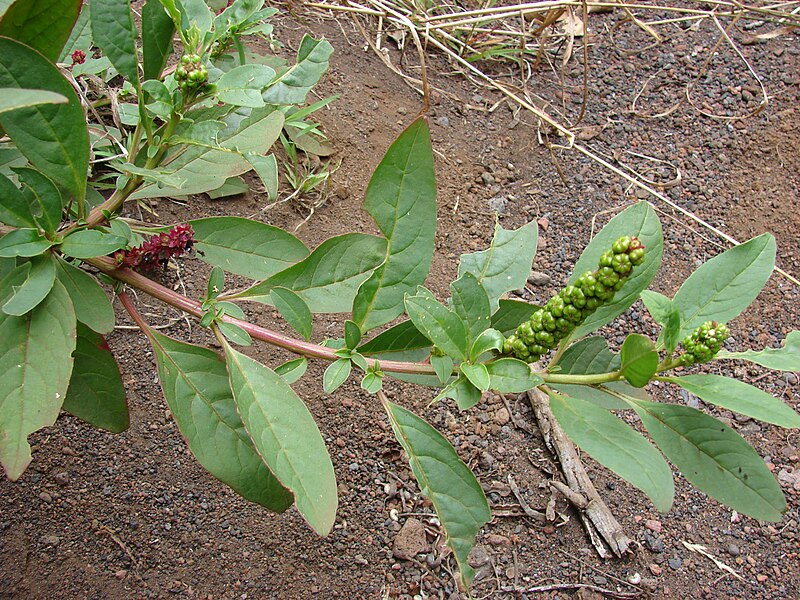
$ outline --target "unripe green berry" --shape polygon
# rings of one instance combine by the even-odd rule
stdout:
[[[630,251],[628,255],[632,264],[635,266],[641,265],[644,261],[645,253],[643,248],[637,248]]]
[[[615,254],[612,260],[612,267],[614,271],[620,275],[627,275],[632,269],[632,265],[630,259],[627,254]]]
[[[611,250],[606,250],[601,256],[599,260],[599,267],[611,267],[614,255],[614,252]]]
[[[629,236],[625,236],[616,240],[612,245],[612,249],[615,254],[627,253],[630,247],[631,239]]]

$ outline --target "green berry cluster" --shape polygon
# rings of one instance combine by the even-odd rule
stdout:
[[[645,259],[644,247],[637,237],[624,236],[616,240],[610,249],[601,255],[597,271],[587,271],[580,276],[575,283],[564,288],[550,299],[544,307],[538,310],[510,336],[505,341],[502,352],[530,363],[535,361],[551,350],[579,324],[603,304],[609,302],[630,276],[634,267],[641,265]]]
[[[180,62],[175,71],[175,78],[182,90],[187,91],[193,91],[198,89],[204,85],[208,80],[208,72],[199,55],[193,54],[186,54],[181,57]]]
[[[683,340],[681,345],[683,350],[679,357],[680,365],[687,366],[708,362],[716,355],[729,335],[729,329],[725,324],[714,321],[707,321],[693,331]]]

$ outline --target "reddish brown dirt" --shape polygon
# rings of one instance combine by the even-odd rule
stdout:
[[[450,558],[440,563],[435,547],[441,536],[417,490],[377,401],[351,380],[330,397],[321,390],[321,366],[315,364],[295,388],[317,418],[332,455],[339,484],[340,506],[335,530],[325,539],[316,536],[294,510],[276,516],[245,502],[205,473],[190,455],[166,407],[155,376],[152,354],[140,333],[121,329],[109,339],[121,363],[131,411],[131,429],[120,436],[99,432],[66,415],[55,426],[32,437],[35,461],[19,482],[0,481],[0,596],[18,598],[413,598],[457,598]],[[517,503],[506,482],[511,475],[532,507],[543,509],[550,496],[545,483],[558,473],[523,399],[508,398],[508,406],[530,431],[515,427],[501,398],[491,396],[464,414],[448,402],[427,410],[432,391],[387,381],[387,393],[443,430],[484,484],[497,517],[481,532],[473,559],[479,573],[472,591],[475,597],[574,597],[575,589],[538,594],[507,591],[549,584],[590,584],[604,589],[667,598],[800,598],[800,491],[783,482],[791,510],[774,526],[736,515],[689,487],[679,476],[675,507],[666,515],[658,514],[643,495],[587,459],[594,482],[628,533],[640,544],[626,559],[602,560],[592,551],[573,510],[559,497],[556,510],[565,516],[554,528],[511,513]],[[630,110],[637,93],[650,75],[665,80],[637,99],[637,111],[655,113],[672,104],[717,39],[711,28],[678,32],[660,45],[642,52],[624,53],[648,41],[626,26],[617,30],[617,48],[600,32],[590,46],[589,102],[583,143],[643,170],[649,163],[626,150],[667,161],[681,170],[682,182],[666,192],[672,200],[740,240],[770,230],[778,239],[780,267],[800,276],[800,139],[798,34],[741,48],[770,91],[770,105],[758,116],[731,124],[704,117],[686,104],[665,118],[645,119]],[[488,245],[495,218],[491,207],[501,206],[500,224],[509,229],[539,218],[542,239],[534,270],[547,272],[553,281],[520,293],[538,301],[562,286],[591,231],[636,195],[624,181],[572,151],[549,152],[538,143],[533,117],[520,113],[520,124],[506,104],[488,113],[501,96],[466,81],[439,58],[432,57],[432,82],[463,101],[436,92],[430,114],[439,188],[437,255],[427,284],[442,297],[457,268],[457,256]],[[342,161],[327,201],[298,231],[309,247],[343,231],[376,231],[360,206],[369,176],[389,144],[422,107],[419,96],[372,54],[350,22],[278,18],[277,36],[291,51],[306,30],[328,37],[336,49],[331,69],[317,93],[341,97],[319,116]],[[800,320],[799,287],[775,274],[761,298],[731,327],[739,347],[775,346]],[[655,199],[665,230],[665,266],[654,288],[672,294],[693,268],[719,250],[700,227]],[[752,105],[754,83],[732,53],[721,53],[694,93],[712,109],[741,111]],[[308,213],[293,203],[260,213],[265,199],[252,195],[229,201],[192,200],[191,209],[163,200],[157,207],[163,222],[202,215],[259,213],[269,223],[293,229]],[[778,475],[800,469],[797,434],[716,411],[742,433]],[[566,96],[552,72],[535,72],[527,86],[574,117],[580,103],[581,59],[577,51],[567,75]],[[397,530],[414,514],[426,525],[431,551],[409,562],[392,557]],[[798,407],[798,376],[736,366],[736,373]],[[203,292],[205,267],[189,259],[163,278],[195,298]],[[627,330],[649,328],[640,305],[607,331],[615,343]],[[194,342],[208,342],[203,330],[177,319],[166,333]],[[683,541],[704,545],[709,553],[735,569],[742,579],[727,575],[704,556],[689,551]],[[174,316],[142,298],[139,306],[153,324],[167,324]],[[341,335],[341,319],[318,319],[314,339]],[[284,327],[270,310],[254,309],[250,316],[267,326]],[[621,14],[594,17],[591,30],[605,33]],[[390,58],[405,68],[415,60],[392,49]],[[256,355],[272,365],[282,358],[264,347]],[[599,597],[583,589],[576,597]]]

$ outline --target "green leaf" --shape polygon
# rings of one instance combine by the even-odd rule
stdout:
[[[629,404],[619,396],[626,396],[636,399],[651,400],[650,396],[641,388],[635,388],[624,381],[616,381],[600,385],[558,384],[548,384],[551,388],[566,396],[591,402],[607,410],[622,410],[630,408]]]
[[[56,272],[53,256],[47,255],[41,255],[30,259],[31,266],[26,279],[20,286],[14,286],[12,295],[2,306],[2,312],[8,315],[21,316],[29,312],[41,303],[50,292],[54,285]]]
[[[407,313],[417,329],[423,333],[441,350],[456,360],[462,361],[466,359],[469,348],[466,326],[460,317],[437,301],[424,295],[410,296],[406,295],[405,300],[405,305]]]
[[[22,184],[22,192],[27,198],[32,210],[34,219],[39,226],[46,232],[52,234],[57,230],[60,224],[64,205],[61,194],[55,184],[46,176],[35,169],[29,168],[13,168]]]
[[[417,286],[423,284],[428,274],[433,255],[436,229],[436,186],[429,129],[425,118],[419,118],[406,129],[390,147],[373,174],[367,189],[364,207],[374,220],[387,240],[385,260],[360,287],[353,304],[353,319],[365,332],[386,323],[403,313],[403,295],[413,292]]]
[[[491,314],[489,300],[485,291],[476,277],[470,273],[465,273],[450,285],[453,309],[456,314],[461,318],[467,329],[467,343],[470,348],[479,335],[489,327],[491,320]]]
[[[679,386],[707,402],[762,421],[788,428],[800,428],[800,415],[789,407],[779,398],[741,381],[724,376],[707,374],[663,378]]]
[[[211,271],[207,285],[207,299],[215,299],[221,294],[224,289],[225,283],[225,272],[220,266],[214,266]]]
[[[71,56],[74,51],[79,49],[83,51],[88,55],[92,43],[89,13],[89,8],[88,4],[83,4],[77,19],[74,24],[68,37],[66,42],[62,48],[56,62],[65,63],[71,60]]]
[[[616,294],[611,302],[600,307],[581,324],[571,335],[571,339],[578,339],[610,322],[633,304],[639,296],[641,291],[647,288],[660,267],[663,251],[663,239],[661,225],[653,208],[647,202],[640,202],[625,210],[614,218],[597,234],[584,251],[575,266],[570,282],[574,283],[585,271],[597,269],[600,255],[611,247],[612,243],[618,238],[625,235],[637,236],[645,246],[645,259],[643,264],[635,268],[633,274]]]
[[[350,320],[346,320],[344,325],[345,341],[345,347],[352,350],[356,348],[361,339],[362,334],[358,325],[354,322]]]
[[[776,243],[772,234],[763,234],[743,244],[736,246],[709,260],[691,274],[675,295],[673,302],[680,313],[682,323],[679,337],[683,338],[693,330],[707,321],[727,322],[736,317],[753,301],[765,284],[773,270],[776,252]]]
[[[235,67],[222,75],[216,83],[218,100],[231,105],[259,108],[265,105],[261,95],[263,89],[274,79],[276,74],[274,70],[268,66],[257,64],[248,64]]]
[[[499,331],[504,335],[507,336],[513,333],[519,325],[526,321],[541,307],[537,305],[522,301],[499,299],[499,307],[492,316],[491,323],[491,327]]]
[[[214,39],[219,39],[228,34],[229,30],[242,32],[242,26],[246,23],[253,17],[258,18],[255,14],[264,4],[264,0],[235,0],[214,18]]]
[[[529,365],[521,360],[510,358],[502,358],[493,362],[487,363],[486,366],[490,380],[489,389],[493,390],[499,393],[521,393],[529,390],[539,385],[543,382],[541,378],[533,374]]]
[[[438,401],[442,398],[450,398],[455,400],[460,410],[466,410],[476,405],[480,400],[482,396],[481,391],[467,379],[465,375],[461,374],[441,390],[438,396],[433,399],[432,404]]]
[[[776,522],[786,510],[786,503],[778,484],[759,456],[745,440],[725,424],[693,408],[677,405],[636,401],[633,406],[651,437],[666,456],[695,487],[733,509],[757,519]]]
[[[283,378],[288,384],[292,384],[301,378],[307,370],[308,362],[305,357],[301,357],[288,361],[278,366],[274,371]]]
[[[460,277],[465,273],[472,273],[483,286],[488,296],[492,310],[498,310],[500,297],[506,292],[524,287],[536,252],[538,236],[538,227],[534,220],[516,230],[506,230],[496,223],[493,241],[487,250],[461,256],[458,273]]]
[[[308,35],[304,35],[299,47],[297,57],[297,64],[283,73],[270,87],[265,90],[262,97],[267,104],[286,105],[301,105],[305,103],[308,92],[320,79],[328,69],[330,56],[333,52],[333,48],[327,40],[316,40]]]
[[[434,354],[430,356],[430,363],[441,383],[446,384],[452,376],[454,362],[452,358],[446,355],[440,357]]]
[[[364,234],[354,233],[334,237],[327,240],[319,246],[305,259],[241,293],[239,297],[248,298],[262,302],[270,303],[269,293],[276,287],[284,287],[292,290],[304,300],[313,313],[344,312],[350,308],[358,286],[366,279],[374,268],[383,260],[386,242],[383,238]]]
[[[222,312],[222,314],[228,315],[241,320],[246,320],[246,316],[243,310],[236,304],[232,302],[224,301],[220,301],[216,303],[216,308]]]
[[[180,27],[184,35],[188,34],[190,29],[194,26],[199,29],[201,40],[212,30],[214,15],[204,0],[178,0],[176,4],[181,14]]]
[[[225,350],[231,387],[242,420],[259,453],[279,480],[294,493],[297,509],[317,533],[326,536],[333,526],[338,501],[335,477],[332,464],[319,430],[312,416],[301,400],[281,377],[267,367],[236,351],[226,344]]]
[[[585,339],[571,346],[566,350],[557,364],[560,368],[559,373],[574,374],[598,374],[616,371],[620,368],[620,357],[609,350],[607,340],[600,336],[594,336]]]
[[[655,374],[658,368],[659,358],[653,343],[648,337],[638,334],[629,334],[622,345],[620,354],[621,362],[620,370],[627,381],[632,385],[639,388],[644,387]]]
[[[352,366],[349,358],[341,358],[330,364],[325,371],[323,379],[323,390],[328,394],[332,393],[346,381],[351,372]]]
[[[250,187],[241,177],[237,176],[226,179],[224,183],[219,187],[213,190],[206,192],[211,200],[215,200],[223,198],[227,198],[233,196],[247,193],[250,189]]]
[[[138,63],[136,51],[136,41],[137,35],[129,0],[90,0],[90,17],[93,39],[94,43],[111,62],[116,70],[131,84],[138,85]]]
[[[0,372],[4,374],[0,381],[0,460],[9,479],[16,481],[31,461],[30,447],[27,441],[28,435],[44,427],[53,425],[64,400],[73,366],[72,354],[76,343],[76,325],[75,316],[69,297],[61,284],[56,281],[50,294],[31,312],[22,317],[10,316],[0,312]],[[0,284],[0,295],[6,288],[5,280],[13,276],[13,271]]]
[[[60,249],[62,253],[73,258],[84,259],[107,255],[124,247],[127,243],[126,239],[118,235],[105,233],[98,230],[86,229],[76,231],[66,237],[60,245]]]
[[[227,126],[213,143],[207,141],[188,145],[178,144],[177,149],[165,158],[165,167],[169,169],[168,173],[184,183],[179,187],[160,188],[157,184],[147,184],[131,195],[131,199],[137,199],[198,194],[217,189],[229,178],[243,174],[251,169],[251,164],[244,155],[248,153],[265,154],[278,138],[284,123],[284,114],[271,105],[256,109],[241,108],[226,117]],[[242,118],[242,112],[248,115]]]
[[[426,422],[406,409],[385,400],[384,405],[396,437],[408,456],[411,468],[422,494],[432,502],[446,537],[446,542],[453,552],[459,566],[462,581],[467,590],[474,574],[466,559],[475,542],[475,538],[480,529],[492,517],[484,493],[474,475],[443,436]]]
[[[36,229],[16,229],[4,235],[0,240],[0,257],[29,257],[38,255],[43,253],[54,244],[45,238]]]
[[[78,201],[82,201],[85,195],[89,158],[89,142],[86,121],[82,106],[76,92],[55,66],[40,54],[24,45],[11,39],[0,38],[0,88],[44,89],[65,96],[69,100],[68,104],[50,104],[31,107],[0,114],[0,125],[31,163],[51,179],[71,192]]]
[[[483,331],[477,338],[473,344],[469,352],[469,360],[474,362],[478,360],[482,355],[491,351],[498,351],[502,350],[503,344],[505,339],[502,334],[496,330],[491,328]]]
[[[256,280],[265,279],[305,258],[310,253],[305,245],[292,235],[280,228],[248,219],[228,216],[230,217],[213,217],[193,220],[189,222],[195,233],[195,246],[198,251],[198,257],[209,264],[222,267],[225,271],[248,277]]]
[[[397,324],[382,332],[374,338],[358,347],[359,353],[368,356],[378,354],[385,355],[389,353],[395,353],[430,348],[431,342],[414,325],[412,321],[408,320]]]
[[[115,313],[110,301],[96,279],[81,269],[59,259],[58,263],[57,277],[67,291],[73,303],[77,320],[99,333],[104,334],[112,331],[115,323]]]
[[[81,323],[78,323],[76,348],[74,352],[74,366],[63,406],[64,410],[96,427],[115,433],[125,431],[129,426],[129,416],[125,392],[116,360],[104,338]]]
[[[362,380],[361,385],[362,389],[366,391],[371,394],[376,394],[382,387],[382,378],[374,372],[367,372],[367,373]]]
[[[640,434],[608,411],[593,404],[576,398],[566,398],[558,394],[550,393],[550,406],[557,420],[571,440],[601,464],[646,493],[658,510],[663,513],[669,511],[674,499],[674,485],[670,468],[660,453]]]
[[[680,340],[680,336],[681,322],[680,313],[673,303],[671,299],[659,293],[649,290],[643,290],[640,295],[647,309],[658,324],[662,325],[663,328],[659,336],[659,342],[663,342],[665,351],[670,355],[677,346]]]
[[[272,303],[289,325],[303,337],[306,341],[310,340],[312,333],[312,314],[308,307],[302,298],[289,289],[281,287],[278,287],[271,290],[271,299]]]
[[[252,345],[252,339],[246,330],[235,324],[223,321],[218,321],[217,325],[220,331],[227,339],[236,344],[246,346]]]
[[[733,353],[722,350],[717,354],[717,358],[723,359],[746,360],[774,370],[789,371],[800,371],[800,332],[796,331],[792,331],[787,336],[783,347],[779,348],[767,348],[761,351],[748,351]]]
[[[29,200],[16,186],[9,178],[0,173],[0,198],[2,198],[2,202],[0,202],[0,222],[4,223],[10,226],[20,228],[35,228],[36,226]]]
[[[0,113],[18,109],[18,108],[29,107],[44,104],[63,104],[68,102],[68,99],[63,95],[45,90],[37,89],[0,88]]]
[[[472,365],[473,364],[462,363],[460,366],[460,370],[469,381],[471,383],[477,388],[483,392],[487,391],[490,386],[490,377],[486,365],[480,363]]]
[[[152,345],[157,362],[160,383],[171,412],[191,451],[206,470],[246,499],[276,512],[284,512],[292,503],[292,496],[280,483],[263,462],[244,427],[231,393],[225,364],[217,354],[206,348],[178,341],[148,329],[146,333]]]
[[[279,180],[277,160],[274,154],[270,154],[265,156],[253,153],[245,153],[244,156],[258,176],[261,180],[269,201],[273,201],[277,199],[278,194]]]
[[[141,22],[142,51],[143,61],[143,80],[160,79],[161,73],[172,50],[172,40],[175,30],[175,24],[160,2],[156,0],[147,0],[142,9]]]
[[[56,61],[69,37],[81,9],[81,0],[17,0],[10,3],[10,7],[0,19],[0,36],[11,38],[36,50],[51,62]]]

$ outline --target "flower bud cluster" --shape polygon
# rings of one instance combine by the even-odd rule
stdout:
[[[716,355],[729,335],[729,330],[726,324],[713,321],[707,321],[690,333],[681,344],[683,351],[679,356],[680,365],[687,366],[708,362]]]
[[[633,268],[642,264],[645,258],[644,247],[637,237],[624,236],[616,240],[610,249],[601,255],[598,269],[584,272],[573,284],[564,288],[550,299],[544,307],[538,310],[510,336],[504,342],[503,353],[528,362],[536,362],[540,357],[556,347],[559,342],[600,306],[610,301],[633,272]]]
[[[175,226],[167,232],[154,235],[139,246],[126,250],[121,250],[115,253],[114,258],[118,266],[123,267],[136,268],[138,267],[147,270],[166,264],[169,258],[180,256],[191,250],[194,242],[194,233],[190,224]]]
[[[193,54],[186,54],[181,57],[180,62],[176,68],[174,77],[183,91],[197,90],[208,81],[208,72],[199,55]]]

